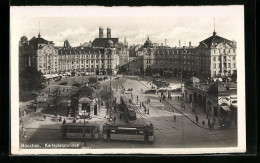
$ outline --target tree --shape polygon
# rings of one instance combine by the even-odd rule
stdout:
[[[53,100],[53,105],[54,103],[56,114],[58,110],[58,107],[61,103],[61,94],[60,87],[56,87],[53,91],[53,97],[54,95]]]
[[[97,81],[96,77],[90,77],[88,80],[90,85],[96,84],[97,82]]]
[[[44,83],[44,78],[42,72],[37,70],[35,67],[28,67],[25,69],[21,72],[20,71],[19,78],[19,84],[22,89],[26,89],[27,88],[29,90],[35,89],[37,90],[42,88],[42,83]]]

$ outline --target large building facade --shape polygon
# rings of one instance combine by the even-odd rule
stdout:
[[[30,66],[35,67],[44,74],[53,74],[69,72],[84,73],[88,72],[89,74],[102,75],[106,75],[110,70],[114,74],[118,71],[119,65],[128,60],[128,53],[122,44],[123,43],[118,42],[118,38],[111,38],[111,30],[109,27],[107,30],[107,38],[103,38],[103,28],[99,28],[99,37],[94,40],[91,47],[74,47],[70,46],[69,42],[70,41],[66,40],[63,47],[55,47],[53,41],[48,41],[42,38],[39,33],[38,38],[34,37],[28,41],[25,36],[21,37],[20,43],[19,54],[20,62],[20,71],[26,67]],[[121,58],[127,58],[122,60]]]
[[[194,53],[195,49],[195,48],[191,46],[187,47],[186,46],[182,47],[176,47],[172,48],[168,46],[156,46],[156,48],[150,39],[149,41],[149,37],[148,37],[143,47],[143,67],[145,72],[148,69],[155,73],[162,72],[170,72],[174,75],[176,76],[180,75],[181,71],[182,71],[187,74],[191,74],[195,72],[194,67],[196,66]]]
[[[195,71],[203,76],[212,77],[226,76],[230,76],[237,73],[236,62],[236,53],[237,55],[236,47],[236,43],[235,41],[231,41],[216,35],[216,32],[214,31],[212,36],[200,42],[199,46],[195,49],[197,60],[198,65],[195,69]]]
[[[142,48],[142,50],[137,53],[143,55],[143,65],[144,71],[148,69],[155,73],[160,72],[170,72],[178,76],[182,72],[186,75],[191,76],[195,76],[207,78],[210,78],[226,76],[231,76],[237,73],[236,64],[236,41],[231,41],[216,35],[216,32],[214,31],[212,36],[200,42],[199,47],[193,47],[189,42],[189,46],[177,47],[172,48],[168,46],[154,46],[153,42],[148,37]]]

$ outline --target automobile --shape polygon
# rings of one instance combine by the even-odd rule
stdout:
[[[167,90],[167,88],[161,88],[157,90],[158,94],[160,92],[166,92]]]
[[[160,74],[158,73],[151,76],[154,78],[159,78],[160,76]]]
[[[177,88],[177,86],[168,86],[167,89],[168,90],[170,91],[178,89]]]
[[[146,94],[156,94],[156,89],[148,89],[150,90],[146,90],[145,93]]]
[[[131,91],[124,91],[125,94],[131,94]]]

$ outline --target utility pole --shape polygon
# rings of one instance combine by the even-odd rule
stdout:
[[[85,115],[86,111],[84,106],[84,147],[86,147],[86,143],[85,130],[85,118],[87,117]]]
[[[111,93],[112,93],[111,81],[112,69],[110,68],[110,118],[111,118],[112,104],[112,100],[111,99],[112,99],[111,95],[112,97]]]

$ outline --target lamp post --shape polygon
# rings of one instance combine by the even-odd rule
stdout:
[[[84,145],[86,148],[86,144],[85,131],[85,118],[87,117],[85,115],[86,111],[84,106]]]

